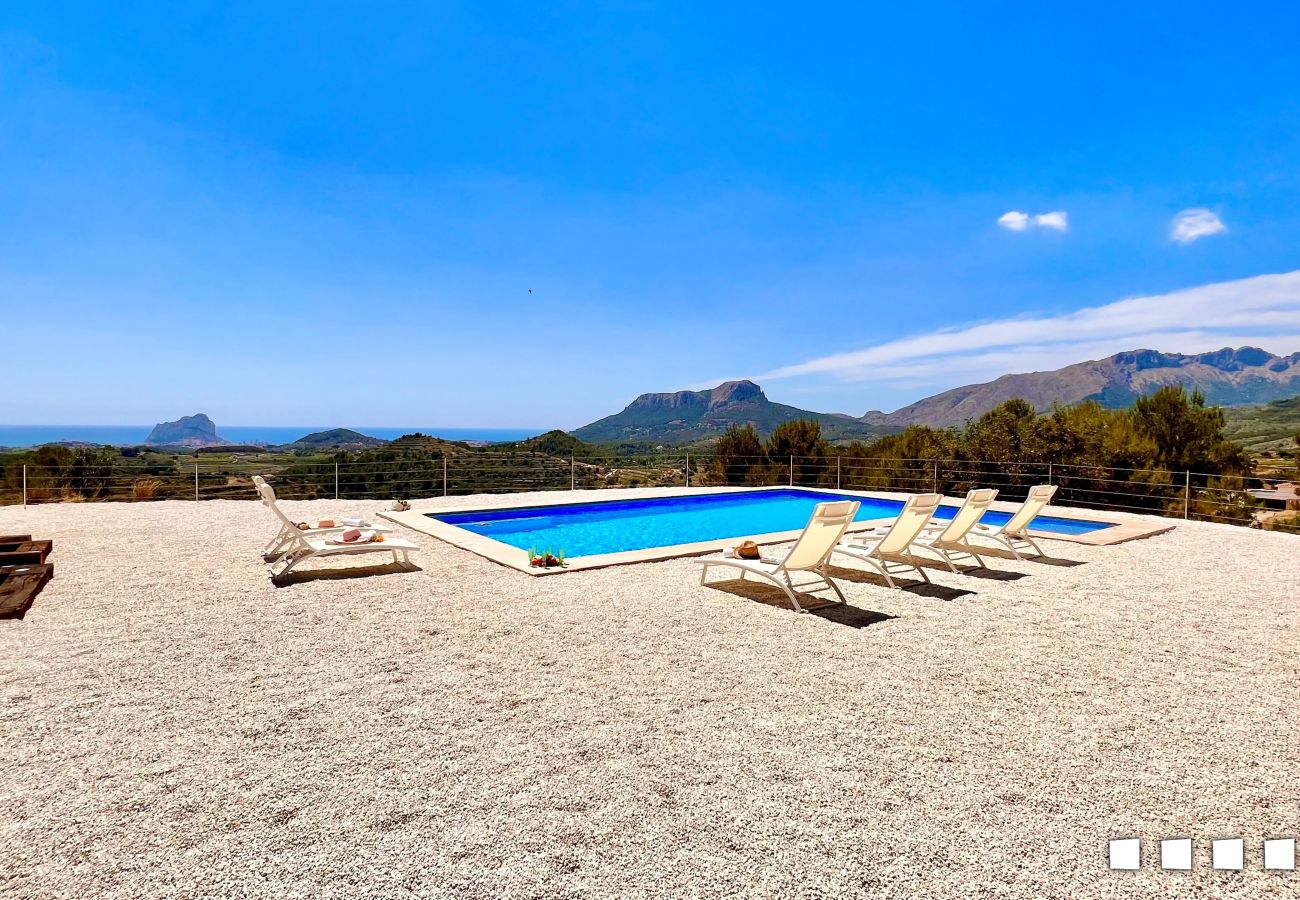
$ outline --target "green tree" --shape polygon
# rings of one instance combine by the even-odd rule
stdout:
[[[1155,464],[1171,470],[1194,470],[1217,474],[1227,471],[1239,471],[1247,467],[1248,462],[1243,451],[1224,437],[1225,415],[1220,407],[1207,407],[1204,395],[1199,390],[1189,394],[1180,386],[1166,386],[1147,396],[1138,398],[1132,409],[1132,416],[1139,430],[1153,441],[1155,446]]]
[[[781,423],[773,431],[767,442],[767,455],[775,467],[788,467],[793,457],[793,479],[796,484],[814,485],[826,483],[828,479],[833,484],[834,472],[828,470],[829,443],[822,436],[820,423],[802,419],[792,419]]]
[[[767,466],[767,456],[759,437],[752,424],[738,425],[732,424],[716,445],[711,473],[714,479],[729,485],[761,484]]]

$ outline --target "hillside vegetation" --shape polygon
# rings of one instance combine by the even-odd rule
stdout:
[[[1300,396],[1257,406],[1227,408],[1225,435],[1252,451],[1272,451],[1284,454],[1295,450],[1297,446],[1296,438],[1300,433]]]

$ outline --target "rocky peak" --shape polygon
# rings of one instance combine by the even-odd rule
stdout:
[[[218,435],[215,424],[206,414],[200,413],[190,416],[184,416],[177,420],[156,424],[145,440],[145,444],[151,446],[171,446],[198,447],[217,446],[229,443]]]
[[[745,380],[725,382],[709,392],[708,409],[713,410],[740,404],[766,401],[766,396],[760,387],[751,381]]]

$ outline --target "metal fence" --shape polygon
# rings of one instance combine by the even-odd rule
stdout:
[[[1300,531],[1300,510],[1271,509],[1253,493],[1278,482],[1300,480],[1296,467],[1262,466],[1252,475],[1218,475],[1196,472],[1037,462],[872,458],[842,456],[729,458],[725,463],[709,455],[683,454],[590,458],[485,451],[471,454],[362,463],[300,461],[291,457],[274,465],[202,462],[150,469],[131,465],[8,466],[0,489],[0,503],[25,505],[54,502],[253,499],[252,474],[263,474],[285,499],[392,499],[527,491],[633,487],[790,486],[959,494],[976,487],[997,488],[1001,499],[1018,500],[1032,484],[1056,484],[1056,504]]]

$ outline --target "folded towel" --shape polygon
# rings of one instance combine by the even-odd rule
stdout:
[[[345,517],[340,520],[341,524],[358,528],[365,527],[367,523],[361,517]]]
[[[330,528],[335,527],[334,521],[330,519],[323,519],[318,522],[317,527],[320,528]]]

